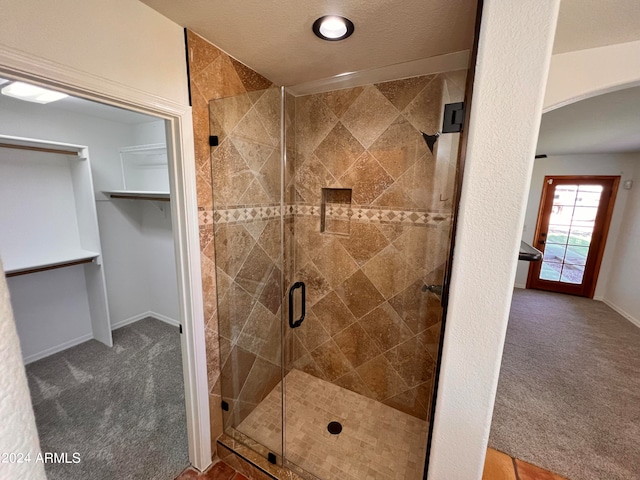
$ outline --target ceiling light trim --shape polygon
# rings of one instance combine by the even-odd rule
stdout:
[[[312,30],[317,37],[326,41],[341,41],[351,36],[355,29],[353,22],[347,18],[337,15],[326,15],[317,19],[312,26]]]

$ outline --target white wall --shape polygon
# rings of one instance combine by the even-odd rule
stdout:
[[[144,4],[133,0],[59,0],[45,4],[39,1],[11,0],[0,0],[0,9],[3,19],[0,35],[0,46],[24,57],[36,57],[46,62],[52,62],[70,67],[119,84],[126,85],[181,105],[188,104],[188,86],[186,80],[186,65],[183,29]]]
[[[640,297],[638,287],[640,283],[640,248],[638,244],[640,237],[640,153],[632,155],[635,159],[634,184],[630,191],[623,190],[628,196],[621,223],[610,269],[607,288],[604,295],[604,302],[606,303],[640,327]]]
[[[115,199],[108,201],[98,201],[98,210],[110,310],[112,325],[118,327],[147,314],[157,314],[158,318],[177,324],[180,320],[171,215],[167,204],[152,204],[148,201]],[[164,211],[159,210],[160,205]]]
[[[5,281],[3,268],[0,260],[0,340],[1,344],[0,353],[0,365],[2,365],[2,376],[0,380],[0,390],[2,397],[0,404],[0,452],[29,453],[32,460],[40,451],[38,437],[25,370],[23,366],[17,333],[9,299],[9,292]],[[5,463],[0,461],[0,478],[13,479],[46,480],[44,464],[40,462]]]
[[[559,4],[559,0],[530,0],[515,2],[496,0],[485,0],[483,9],[470,122],[467,126],[468,143],[455,248],[439,390],[437,395],[432,447],[428,476],[429,480],[474,480],[481,479],[506,330],[528,191]],[[505,118],[518,120],[505,124]]]
[[[163,211],[159,210],[158,206],[149,202],[143,202],[142,224],[143,250],[145,254],[146,267],[145,267],[147,286],[149,294],[148,303],[150,311],[160,318],[167,320],[173,320],[176,324],[180,322],[178,307],[178,298],[171,216],[169,204],[161,204]]]
[[[164,120],[132,125],[66,111],[51,105],[40,105],[0,96],[0,134],[21,136],[84,145],[88,146],[93,176],[109,306],[112,325],[120,325],[134,319],[138,319],[152,312],[164,319],[179,321],[177,285],[171,218],[167,203],[164,214],[147,201],[112,200],[102,194],[101,190],[122,189],[119,147],[153,143],[165,143]],[[9,281],[14,300],[14,309],[24,357],[29,360],[85,340],[91,332],[90,322],[82,321],[82,301],[74,302],[58,311],[55,318],[69,318],[63,326],[46,320],[54,315],[43,315],[47,304],[53,305],[56,296],[50,296],[37,303],[28,300],[37,282],[41,283],[53,274],[20,277]],[[71,284],[82,272],[82,268],[58,274]],[[74,314],[63,315],[72,305],[75,309]]]
[[[69,268],[11,278],[8,282],[12,298],[14,314],[24,360],[29,362],[87,340],[91,337],[91,323],[87,298],[83,267]],[[117,171],[108,168],[112,158],[117,158],[118,145],[123,142],[129,142],[131,137],[128,126],[83,116],[41,105],[0,96],[0,134],[34,138],[89,146],[94,183],[111,181],[111,177],[116,178]],[[9,204],[5,203],[0,208],[11,208]],[[47,242],[46,238],[38,238],[38,242]],[[38,216],[32,216],[33,220],[38,222]],[[57,228],[53,224],[47,228]],[[57,227],[61,228],[59,221]]]
[[[98,211],[109,293],[112,325],[119,326],[139,317],[144,314],[152,313],[163,319],[176,324],[180,322],[178,307],[177,282],[170,205],[137,200],[105,199],[98,201]],[[156,121],[128,126],[130,137],[126,146],[166,143],[164,121]],[[121,179],[116,183],[95,185],[97,189],[121,189]],[[129,232],[126,237],[121,236],[122,231]],[[118,163],[117,168],[118,175],[120,171]]]
[[[166,143],[165,124],[163,121],[153,121],[155,122],[142,123],[134,125],[132,129],[133,140],[135,145],[144,145]]]
[[[177,284],[171,214],[168,204],[145,202],[138,202],[141,215],[141,232],[143,245],[138,253],[144,253],[143,259],[144,265],[145,281],[148,287],[148,304],[151,312],[161,318],[179,323]],[[132,129],[134,145],[145,145],[166,143],[165,134],[165,125],[163,121],[156,121],[147,123],[136,124]]]
[[[561,155],[535,160],[525,217],[525,223],[523,229],[522,240],[535,246],[533,242],[544,179],[544,175],[621,175],[621,183],[617,196],[606,246],[594,298],[602,299],[607,288],[607,279],[611,270],[616,242],[629,192],[621,187],[625,180],[632,179],[635,166],[638,162],[637,156],[628,154],[584,154],[582,155]],[[529,266],[528,262],[519,261],[517,270],[515,286],[523,289],[526,285]]]
[[[600,94],[640,84],[640,41],[623,43],[553,55],[551,62],[549,76],[544,103],[544,112],[549,111],[574,102]]]
[[[80,115],[55,108],[55,104],[43,105],[27,102],[0,95],[0,134],[37,138],[46,140],[90,146],[90,153],[94,186],[97,193],[102,185],[116,183],[121,184],[121,178],[118,153],[119,146],[133,141],[130,125],[128,125]]]
[[[7,282],[11,296],[12,306],[24,361],[27,363],[93,338],[88,298],[86,294],[86,283],[83,265],[8,278]]]
[[[142,228],[142,210],[139,205],[129,200],[99,200],[97,204],[98,220],[99,224],[111,321],[112,326],[117,326],[149,310],[149,297],[147,288],[145,267],[147,258],[144,254]]]

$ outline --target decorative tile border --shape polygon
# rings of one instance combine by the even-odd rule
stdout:
[[[218,224],[225,223],[234,223],[265,220],[281,217],[281,206],[268,205],[266,206],[246,207],[215,210],[213,212],[213,221]]]
[[[325,214],[328,218],[348,220],[369,223],[378,223],[423,226],[438,226],[451,224],[452,214],[439,212],[431,212],[416,210],[405,210],[387,209],[376,207],[358,207],[350,208],[344,205],[336,204],[327,204]],[[220,209],[212,211],[199,211],[200,225],[238,223],[265,220],[277,218],[281,215],[281,208],[277,205],[260,206]],[[288,204],[284,209],[284,216],[321,216],[321,206],[312,205]]]
[[[213,211],[211,210],[199,210],[198,214],[199,218],[199,226],[204,226],[213,224]]]
[[[325,214],[328,218],[348,220],[370,223],[386,223],[408,225],[417,225],[436,226],[449,223],[452,217],[452,214],[445,214],[438,212],[416,211],[410,211],[367,207],[345,208],[345,206],[335,205],[327,205]]]

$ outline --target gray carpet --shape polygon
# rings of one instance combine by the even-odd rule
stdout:
[[[113,331],[114,345],[111,349],[93,340],[28,365],[27,370],[42,452],[78,452],[82,460],[77,464],[46,464],[48,480],[113,480],[117,479],[172,480],[188,465],[188,450],[179,330],[151,317]]]
[[[491,447],[563,475],[572,480],[621,480],[640,479],[640,330],[603,303],[588,299],[532,290],[516,290],[513,299],[489,443]]]

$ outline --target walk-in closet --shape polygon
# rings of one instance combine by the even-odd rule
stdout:
[[[162,119],[69,96],[46,104],[55,92],[39,91],[31,85],[0,78],[0,257],[5,271],[31,393],[42,452],[79,453],[80,464],[46,464],[48,479],[174,478],[189,464],[181,347],[181,333],[165,123]]]

